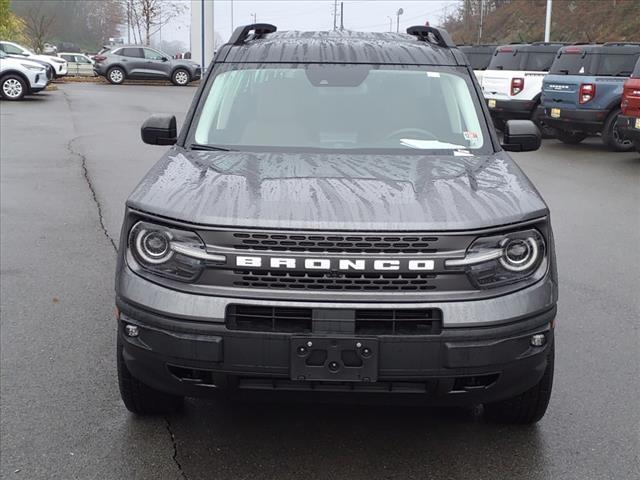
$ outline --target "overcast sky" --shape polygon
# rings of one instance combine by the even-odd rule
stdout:
[[[275,24],[279,30],[327,30],[333,28],[333,0],[206,0],[214,2],[214,17],[215,29],[225,41],[229,38],[232,28],[232,18],[231,14],[233,5],[233,26],[244,24],[253,23],[252,13],[256,15],[257,21]],[[424,24],[427,20],[432,24],[438,24],[446,12],[452,13],[460,4],[460,0],[344,0],[344,25],[346,29],[376,31],[389,31],[391,18],[393,32],[396,28],[396,13],[400,7],[404,11],[400,18],[400,31],[404,31],[409,25]],[[190,14],[188,10],[181,18],[176,19],[163,28],[163,38],[170,40],[179,40],[189,45]]]

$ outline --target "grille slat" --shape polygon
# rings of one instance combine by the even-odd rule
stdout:
[[[407,290],[433,290],[437,288],[433,283],[438,276],[434,274],[406,274],[396,273],[373,274],[369,273],[357,274],[352,273],[346,274],[323,273],[315,272],[288,272],[257,270],[252,271],[246,270],[235,270],[234,273],[240,277],[234,280],[234,286],[270,288],[299,288],[314,290],[330,289],[339,290],[394,290],[398,291]]]
[[[352,311],[355,315],[345,322],[354,322],[354,333],[358,335],[439,335],[442,331],[442,311],[438,309],[361,309]],[[289,333],[312,333],[313,327],[313,308],[268,307],[245,305],[229,305],[226,312],[226,325],[229,330]],[[336,333],[345,333],[341,328],[336,328]],[[325,326],[322,333],[328,333]]]
[[[344,235],[315,235],[255,233],[233,233],[235,241],[232,248],[242,250],[267,250],[279,252],[350,253],[402,253],[408,250],[412,253],[436,253],[438,249],[437,244],[439,237],[394,236]]]

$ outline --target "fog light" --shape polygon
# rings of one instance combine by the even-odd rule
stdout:
[[[546,342],[546,336],[543,334],[536,334],[532,336],[530,341],[531,345],[535,347],[539,347],[543,346]]]
[[[137,326],[133,325],[126,325],[125,328],[125,334],[129,337],[137,337],[139,334],[139,330]]]

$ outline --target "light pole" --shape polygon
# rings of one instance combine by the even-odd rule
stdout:
[[[545,27],[544,41],[549,43],[550,39],[551,17],[552,9],[552,0],[547,0],[546,12]]]
[[[398,34],[399,32],[399,17],[404,13],[403,8],[399,8],[397,12],[396,11],[397,21],[397,28],[396,30]]]
[[[387,16],[389,20],[389,32],[392,32],[392,26],[393,20],[392,16]]]

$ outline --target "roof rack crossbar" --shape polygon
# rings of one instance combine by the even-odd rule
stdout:
[[[233,32],[228,43],[235,45],[242,45],[249,37],[252,31],[255,39],[266,34],[277,32],[277,27],[271,24],[263,23],[256,23],[237,27]]]
[[[443,29],[435,27],[418,25],[409,27],[406,30],[407,34],[415,36],[420,40],[429,42],[445,48],[455,48],[456,44],[452,40],[447,31]]]

